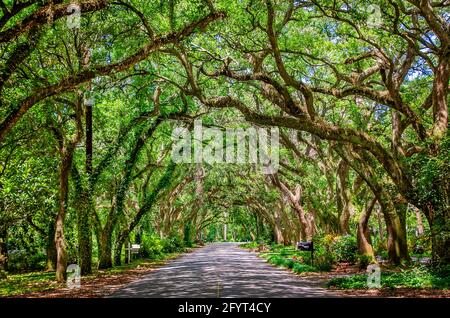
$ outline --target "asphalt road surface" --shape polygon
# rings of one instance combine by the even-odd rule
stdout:
[[[108,297],[156,297],[223,298],[240,297],[259,298],[272,297],[276,298],[297,297],[336,297],[334,293],[324,288],[324,281],[312,278],[307,278],[296,276],[287,270],[274,267],[253,253],[238,247],[238,243],[213,243],[169,262],[164,266],[140,278],[136,281],[118,290]]]

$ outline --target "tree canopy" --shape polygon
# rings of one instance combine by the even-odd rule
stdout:
[[[227,239],[218,224],[227,223],[228,239],[243,240],[265,239],[288,245],[299,240],[310,240],[327,235],[351,235],[357,238],[359,254],[376,263],[375,255],[384,250],[390,262],[399,265],[420,247],[430,250],[434,264],[448,264],[450,259],[449,170],[448,100],[450,51],[448,1],[414,0],[339,1],[321,0],[240,0],[179,0],[159,1],[123,0],[50,1],[2,0],[0,18],[0,268],[7,269],[8,249],[38,253],[44,248],[47,268],[56,270],[57,281],[65,281],[68,262],[79,263],[83,275],[91,272],[93,267],[108,268],[123,261],[126,241],[177,238],[186,242]],[[181,127],[192,133],[198,119],[207,127],[224,132],[228,129],[277,128],[279,132],[279,167],[275,172],[262,173],[258,162],[235,163],[173,162],[173,130]]]

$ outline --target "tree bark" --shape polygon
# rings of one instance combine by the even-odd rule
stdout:
[[[78,250],[80,266],[80,271],[81,275],[87,275],[92,273],[92,234],[90,218],[91,204],[90,199],[89,190],[83,191],[82,196],[78,205],[79,207],[77,211],[78,213],[77,225],[78,239]]]
[[[148,212],[149,212],[155,203],[158,195],[163,189],[169,185],[170,181],[175,169],[176,165],[174,162],[170,162],[163,175],[158,182],[155,187],[152,191],[146,198],[143,205],[141,206],[139,210],[130,223],[125,229],[121,231],[117,238],[114,252],[114,261],[115,265],[121,265],[121,253],[123,246],[129,235],[140,221],[143,216]]]
[[[350,217],[354,212],[354,208],[352,203],[351,192],[349,189],[348,179],[349,177],[349,167],[347,163],[342,159],[338,166],[337,174],[338,178],[337,197],[339,202],[338,206],[340,230],[343,235],[346,235],[350,233],[349,223]]]
[[[68,204],[69,176],[72,167],[74,151],[76,146],[83,136],[83,130],[81,118],[82,110],[82,94],[77,92],[76,100],[74,104],[75,110],[76,131],[74,136],[69,140],[64,140],[62,133],[59,134],[60,142],[60,158],[61,156],[59,179],[59,200],[58,211],[55,222],[55,241],[57,257],[56,276],[56,280],[59,282],[65,282],[67,278],[67,257],[66,244],[64,234],[64,221],[66,216]]]
[[[0,279],[5,278],[6,278],[6,273],[5,273],[8,269],[8,263],[7,238],[7,230],[6,228],[2,228],[1,230],[0,228]]]
[[[274,237],[275,243],[279,244],[283,244],[284,243],[284,239],[282,231],[281,219],[279,210],[281,206],[277,205],[274,210],[274,229],[273,227]]]
[[[417,236],[422,236],[424,233],[424,227],[422,217],[420,210],[415,207],[412,208],[414,209],[417,223]]]
[[[107,269],[112,267],[112,230],[113,228],[110,222],[107,222],[107,223],[103,229],[100,234],[99,255],[99,264],[98,268],[101,269]],[[114,210],[114,207],[110,208]]]
[[[390,195],[386,190],[385,184],[380,180],[370,164],[370,160],[366,157],[365,157],[363,152],[359,152],[354,148],[343,146],[337,146],[335,149],[338,153],[353,169],[357,173],[363,178],[375,196],[380,206],[386,225],[388,236],[387,248],[388,248],[389,261],[394,264],[400,264],[401,260],[409,260],[407,245],[405,224],[404,219],[404,215],[395,205]]]
[[[448,206],[437,207],[429,206],[428,209],[427,215],[431,215],[433,217],[431,219],[427,218],[430,226],[431,231],[432,251],[432,260],[433,264],[437,266],[443,264],[450,264],[450,212]]]
[[[90,219],[92,204],[92,193],[91,182],[88,182],[87,188],[83,190],[80,198],[81,202],[79,203],[77,229],[78,227],[78,249],[80,264],[80,269],[81,275],[87,275],[92,273],[92,232]],[[85,103],[85,125],[86,135],[85,139],[86,149],[86,160],[85,167],[86,175],[91,179],[93,169],[92,164],[93,148],[92,144],[93,142],[92,119],[92,103]]]
[[[375,261],[374,253],[370,237],[370,230],[368,225],[370,217],[377,199],[375,198],[369,201],[363,209],[359,220],[357,230],[357,234],[358,246],[359,254],[366,256],[370,259],[371,263]]]
[[[68,183],[69,171],[72,161],[71,154],[67,153],[67,149],[63,148],[62,153],[62,160],[60,169],[59,186],[59,209],[56,217],[55,228],[55,243],[57,255],[56,280],[59,282],[65,282],[67,278],[67,272],[66,274],[67,264],[67,255],[65,239],[64,234],[64,221],[66,214],[67,210],[68,190]]]
[[[47,271],[54,271],[56,270],[57,258],[57,254],[55,240],[55,224],[53,221],[49,223],[47,239],[46,251],[47,259],[47,263],[46,265]]]

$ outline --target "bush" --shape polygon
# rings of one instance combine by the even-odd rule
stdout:
[[[178,235],[174,235],[168,237],[163,240],[163,252],[166,253],[182,252],[184,249],[184,240]]]
[[[21,271],[26,270],[40,270],[45,269],[47,257],[44,253],[38,252],[32,253],[24,251],[18,250],[14,250],[16,251],[11,251],[8,255],[8,271],[13,272]]]
[[[419,266],[397,272],[383,272],[381,275],[381,287],[386,288],[396,288],[400,287],[413,288],[427,288],[450,289],[450,276],[446,275],[449,273],[429,269],[423,266]],[[328,287],[334,287],[342,289],[356,289],[367,288],[367,274],[358,274],[353,276],[336,278],[331,279],[327,284]]]
[[[313,265],[320,271],[327,271],[325,272],[331,271],[332,268],[334,263],[334,259],[332,255],[327,253],[323,253],[325,254],[320,254],[316,257],[315,257]]]
[[[314,266],[315,267],[305,264],[303,264],[293,259],[283,257],[279,255],[272,255],[268,258],[268,262],[274,265],[284,267],[290,269],[294,272],[296,273],[311,272],[316,272],[318,269]]]
[[[334,278],[327,282],[327,286],[328,288],[333,287],[340,289],[362,289],[367,288],[367,275],[363,274],[364,275],[355,275],[347,277],[340,277]]]
[[[184,245],[187,247],[193,247],[194,245],[194,243],[192,239],[193,233],[192,225],[189,223],[190,224],[186,224],[184,228],[184,236],[183,241],[184,239]]]
[[[295,263],[293,266],[292,270],[296,273],[311,272],[316,272],[317,270],[316,268],[309,265],[299,263]]]
[[[368,265],[375,263],[375,261],[374,257],[367,255],[357,255],[358,263],[360,269],[364,269],[367,268]]]
[[[141,244],[141,253],[143,257],[146,257],[152,259],[156,259],[162,256],[163,252],[163,248],[164,248],[162,240],[156,235],[154,234],[144,234],[142,235]]]
[[[355,237],[350,235],[345,236],[341,236],[334,242],[333,247],[336,256],[336,260],[341,262],[345,262],[354,263],[356,262],[358,250],[357,241]]]
[[[250,243],[245,243],[240,245],[241,248],[250,249],[257,249],[259,245],[257,242],[248,242]]]

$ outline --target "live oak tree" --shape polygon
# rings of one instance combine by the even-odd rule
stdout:
[[[234,236],[241,235],[257,240],[268,235],[279,244],[288,244],[322,235],[356,235],[360,254],[375,262],[376,247],[371,231],[376,225],[380,242],[385,240],[390,262],[397,264],[409,259],[407,223],[413,218],[423,236],[419,220],[422,213],[431,232],[433,263],[449,263],[449,154],[448,119],[449,46],[448,1],[331,1],[327,0],[167,1],[80,1],[80,27],[68,28],[69,1],[37,1],[0,1],[0,271],[7,268],[7,246],[15,243],[16,230],[30,229],[30,235],[44,241],[50,270],[55,265],[57,281],[65,281],[67,262],[77,261],[83,275],[91,273],[93,267],[106,268],[122,263],[123,245],[143,230],[156,232],[163,238],[182,235],[188,241],[220,236],[217,225],[226,222]],[[173,128],[181,126],[191,130],[195,119],[203,119],[204,125],[219,128],[278,127],[280,131],[280,165],[277,173],[262,175],[254,165],[175,164],[170,160]]]
[[[446,185],[431,194],[424,192],[411,165],[415,158],[437,158],[442,151],[446,153],[448,71],[448,25],[443,14],[445,3],[413,2],[406,3],[393,1],[379,2],[383,18],[378,27],[374,28],[366,24],[367,13],[361,12],[355,4],[321,1],[281,3],[266,1],[238,4],[233,7],[240,15],[213,34],[198,42],[196,50],[172,52],[186,70],[189,86],[185,88],[185,93],[195,97],[208,108],[222,108],[233,107],[239,110],[248,121],[259,125],[284,127],[307,132],[319,137],[362,152],[361,160],[386,174],[400,196],[423,211],[432,229],[434,261],[448,262],[448,204]],[[340,105],[360,117],[365,111],[372,112],[372,123],[390,114],[389,131],[379,132],[376,127],[358,127],[358,122],[348,118],[349,123],[338,122],[329,116],[320,116],[322,102]],[[406,242],[399,216],[394,216],[392,223],[394,261],[408,257],[405,252]],[[203,62],[195,63],[199,72],[193,71],[194,63],[189,60],[190,55]],[[389,214],[397,208],[392,203],[385,203]],[[227,94],[220,94],[219,85],[226,86]],[[209,79],[212,84],[208,87],[198,84]],[[243,33],[242,14],[247,22]],[[418,83],[422,83],[421,90],[416,90]],[[308,26],[308,32],[300,32]],[[376,196],[384,196],[377,190]]]

